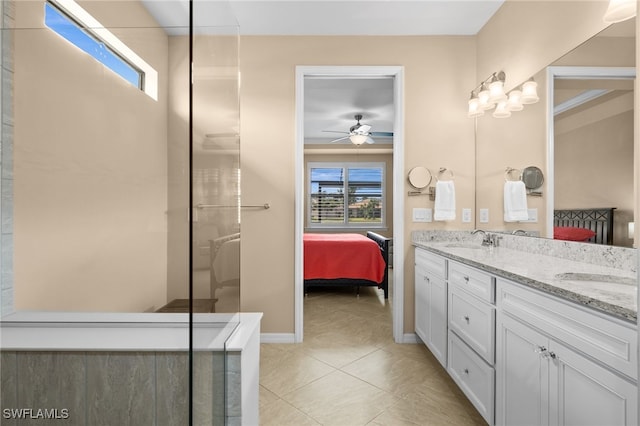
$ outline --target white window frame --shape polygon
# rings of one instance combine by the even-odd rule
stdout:
[[[121,41],[121,40],[108,30],[88,12],[73,0],[47,0],[52,4],[62,10],[83,27],[91,31],[92,35],[109,46],[116,53],[142,72],[143,76],[141,90],[154,100],[158,101],[158,74],[156,70]]]
[[[387,202],[386,195],[386,162],[309,162],[307,165],[307,182],[306,187],[307,191],[306,200],[307,229],[321,229],[325,230],[330,229],[386,229],[386,206]],[[311,199],[312,195],[311,186],[311,171],[316,168],[343,168],[347,170],[351,168],[373,168],[382,170],[381,185],[381,221],[378,223],[362,223],[350,224],[348,220],[348,190],[348,180],[345,180],[345,194],[347,201],[345,204],[344,221],[342,224],[336,223],[312,223],[311,218]]]

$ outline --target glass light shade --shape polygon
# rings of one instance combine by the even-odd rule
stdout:
[[[522,87],[522,91],[521,100],[522,104],[530,104],[538,102],[539,98],[537,92],[537,83],[532,79],[523,83]]]
[[[480,107],[484,110],[488,110],[492,109],[495,105],[495,103],[491,102],[490,101],[490,93],[486,86],[482,84],[480,92],[478,94],[479,103]]]
[[[354,134],[356,135],[351,135],[349,138],[352,143],[356,145],[361,145],[366,142],[367,138],[367,135],[359,134]]]
[[[479,99],[475,97],[472,97],[468,102],[469,107],[468,110],[468,116],[469,118],[473,118],[478,117],[484,115],[484,111],[480,106]]]
[[[524,109],[523,105],[521,101],[522,92],[516,89],[509,92],[508,97],[507,106],[510,111],[520,111]]]
[[[630,19],[636,16],[637,11],[637,7],[636,0],[610,0],[608,8],[603,17],[604,22],[609,23],[613,23],[620,22],[625,20]]]
[[[502,101],[497,104],[496,109],[493,113],[493,117],[498,118],[507,118],[511,116],[511,110],[510,112],[507,106],[507,101]]]
[[[489,85],[489,102],[496,103],[507,100],[507,96],[504,91],[504,83],[499,80],[493,80]]]

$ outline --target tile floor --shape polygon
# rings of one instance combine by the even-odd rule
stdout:
[[[381,291],[368,287],[360,289],[360,297],[356,297],[354,289],[315,289],[310,291],[304,302],[304,342],[300,344],[262,344],[260,371],[260,411],[261,425],[325,425],[348,426],[371,425],[486,425],[486,423],[433,356],[423,344],[394,344],[392,336],[391,301],[385,302]]]

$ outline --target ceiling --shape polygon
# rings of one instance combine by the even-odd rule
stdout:
[[[478,32],[502,4],[504,0],[305,0],[272,1],[265,0],[194,0],[194,27],[205,27],[238,25],[240,35],[454,35],[473,35]],[[184,32],[188,21],[189,3],[185,0],[141,0],[159,24],[172,33]]]
[[[347,35],[372,35],[387,36],[410,35],[475,35],[499,8],[505,0],[354,0],[350,1],[330,0],[290,0],[286,1],[254,0],[194,0],[194,26],[213,33],[231,29],[245,35],[320,36]],[[318,147],[346,134],[328,132],[348,131],[356,122],[354,114],[364,115],[360,123],[371,125],[371,131],[393,132],[393,79],[314,78],[305,80],[305,144]],[[186,0],[141,0],[157,21],[172,35],[185,33],[189,7]],[[374,137],[376,146],[392,144],[393,138]],[[349,145],[351,145],[348,139],[329,146]]]

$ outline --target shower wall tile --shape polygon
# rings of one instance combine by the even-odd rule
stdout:
[[[18,407],[17,398],[17,385],[18,381],[17,372],[17,354],[14,352],[2,352],[0,355],[0,408],[4,409],[9,407],[9,409]],[[17,425],[17,420],[13,419],[5,419],[3,415],[0,419],[0,425],[5,426],[12,426]]]
[[[14,134],[14,130],[13,126],[6,124],[2,124],[1,145],[2,143],[2,170],[1,179],[13,179],[13,172]]]
[[[3,68],[2,71],[1,81],[2,87],[2,98],[1,102],[2,110],[2,124],[14,126],[13,109],[13,72],[9,70]]]
[[[0,216],[0,232],[3,234],[11,234],[13,231],[13,187],[12,189],[13,179],[1,179],[0,184],[0,205],[1,209]]]
[[[227,383],[227,398],[226,413],[227,417],[241,417],[241,400],[242,396],[241,391],[241,352],[227,352],[227,367],[226,371]]]
[[[212,424],[212,420],[215,412],[214,407],[215,385],[216,381],[213,377],[217,374],[215,364],[216,352],[195,352],[193,355],[193,367],[194,371],[193,378],[193,416],[195,424]],[[224,363],[221,367],[224,368]]]
[[[56,416],[46,421],[65,426],[81,426],[86,424],[84,413],[86,399],[84,383],[85,371],[85,358],[83,353],[51,352],[18,352],[16,365],[17,383],[17,408],[25,408],[34,410],[27,418],[20,421],[19,425],[43,425],[43,418],[39,418],[38,410],[48,410]],[[64,415],[64,410],[68,410],[68,416]]]
[[[158,353],[156,356],[157,392],[157,403],[156,414],[158,426],[165,426],[184,425],[188,424],[189,410],[188,396],[189,392],[189,372],[188,353],[184,352],[178,353]]]
[[[13,17],[6,14],[2,16],[3,23],[2,21],[2,29],[3,27],[1,43],[2,51],[2,68],[6,70],[13,71],[14,69],[14,57],[13,53],[14,39],[14,34],[11,29],[15,27],[15,22]]]
[[[13,288],[6,289],[0,290],[0,315],[6,315],[14,312],[14,303]]]
[[[0,275],[0,289],[4,290],[13,288],[13,279],[14,275],[13,266],[13,234],[3,233],[0,236],[1,249],[0,247],[0,266],[1,270]]]
[[[155,353],[133,353],[123,352],[119,353],[96,354],[92,353],[87,354],[87,424],[94,426],[108,426],[113,425],[126,426],[153,425],[155,421],[156,389],[155,376]]]

